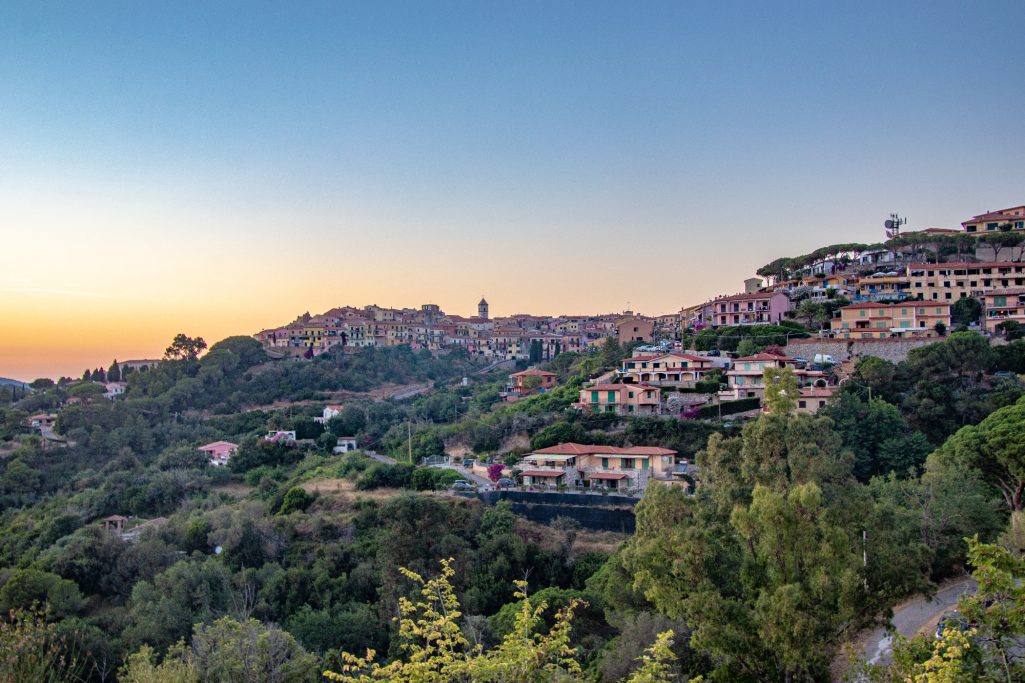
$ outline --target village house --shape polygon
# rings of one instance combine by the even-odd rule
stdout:
[[[705,373],[714,370],[721,370],[721,367],[716,367],[716,361],[712,358],[683,353],[674,352],[660,355],[643,355],[625,358],[619,371],[620,376],[628,383],[692,388],[695,383],[704,379]]]
[[[105,391],[103,396],[109,400],[114,400],[124,394],[126,389],[126,384],[122,382],[109,382],[104,383]]]
[[[705,304],[700,315],[701,321],[715,327],[723,326],[746,325],[777,324],[791,308],[790,298],[782,291],[738,294],[719,297]]]
[[[283,445],[294,445],[297,439],[296,431],[292,430],[273,430],[268,432],[264,439],[265,441]]]
[[[790,368],[797,379],[799,386],[813,386],[824,388],[827,384],[826,372],[816,370],[810,370],[797,367],[798,362],[784,355],[769,353],[760,353],[754,355],[735,359],[731,368],[726,372],[728,388],[720,391],[720,400],[736,400],[744,398],[763,398],[765,393],[764,374],[768,368]]]
[[[557,385],[557,374],[534,368],[529,369],[519,372],[510,375],[510,384],[503,395],[506,401],[513,402],[522,398],[551,390]]]
[[[325,424],[334,417],[336,417],[342,412],[343,406],[339,405],[328,405],[323,408],[322,416],[313,418],[314,422]]]
[[[1025,230],[1025,206],[1016,206],[975,216],[961,223],[965,233],[979,233],[999,231],[1004,225],[1013,230]]]
[[[817,413],[819,409],[825,407],[828,401],[834,394],[834,387],[816,387],[801,387],[800,394],[796,402],[795,412],[802,414],[813,414]]]
[[[645,384],[598,384],[580,389],[579,401],[573,405],[579,410],[585,410],[597,413],[613,413],[619,415],[661,415],[661,389]]]
[[[997,326],[1004,321],[1012,321],[1025,326],[1025,287],[1017,288],[995,289],[985,293],[982,297],[983,309],[982,323],[985,330],[991,333],[998,333]]]
[[[358,449],[356,436],[344,436],[338,438],[335,445],[331,451],[335,454],[341,454],[351,452]]]
[[[627,316],[616,322],[617,337],[620,344],[624,344],[637,341],[648,342],[652,341],[655,324],[653,320],[632,316]]]
[[[536,487],[551,487],[560,486],[629,491],[643,490],[651,481],[661,481],[667,483],[682,483],[677,474],[686,463],[677,461],[677,451],[655,447],[620,447],[565,443],[537,450],[525,455],[520,465],[524,485]]]
[[[238,444],[226,441],[217,441],[198,447],[198,450],[208,455],[210,459],[209,461],[211,466],[220,467],[228,464],[232,455],[238,450]]]
[[[940,322],[945,328],[950,328],[950,305],[945,303],[914,301],[908,301],[900,303],[866,302],[852,304],[839,309],[831,321],[831,330],[834,336],[842,339],[937,336],[936,325]]]
[[[27,421],[30,427],[34,429],[52,429],[56,423],[57,416],[53,414],[38,414],[28,417]]]

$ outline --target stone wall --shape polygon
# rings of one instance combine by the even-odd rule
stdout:
[[[937,342],[940,338],[912,339],[813,339],[791,340],[786,347],[786,354],[792,357],[796,356],[804,358],[811,362],[816,354],[830,355],[838,362],[862,356],[874,356],[883,358],[896,364],[905,360],[911,349]]]

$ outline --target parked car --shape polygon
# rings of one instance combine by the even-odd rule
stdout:
[[[706,354],[707,356],[716,357],[720,356],[721,355],[719,350],[715,349],[711,350],[709,350]]]
[[[475,490],[475,486],[471,483],[465,480],[457,480],[452,483],[452,487],[451,487],[453,491],[471,491]]]
[[[507,477],[502,477],[496,482],[496,486],[501,489],[502,488],[509,488],[515,486],[516,482],[512,479]]]
[[[471,458],[467,459],[463,459],[463,466],[469,468],[473,466],[475,462],[475,460]]]
[[[967,631],[970,627],[966,619],[956,610],[945,614],[939,620],[935,634],[937,638],[941,637],[945,629],[952,629],[960,631]]]

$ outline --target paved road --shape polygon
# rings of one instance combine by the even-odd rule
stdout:
[[[914,636],[925,626],[936,620],[944,612],[956,605],[962,594],[976,590],[976,581],[966,578],[951,584],[948,584],[939,589],[932,600],[920,598],[907,602],[894,612],[891,622],[898,633],[906,637]],[[892,636],[881,626],[871,633],[865,653],[869,662],[873,664],[886,664],[890,662],[892,650]]]
[[[483,490],[490,490],[494,488],[494,484],[488,479],[475,474],[463,467],[452,464],[442,464],[433,466],[457,471],[466,479],[472,482]]]

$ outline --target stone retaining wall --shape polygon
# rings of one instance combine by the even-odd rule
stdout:
[[[802,357],[811,362],[816,354],[830,355],[838,362],[862,356],[874,356],[883,358],[895,364],[906,360],[908,352],[912,349],[940,341],[940,338],[894,339],[837,339],[813,339],[791,340],[786,347],[786,354],[792,357]]]

